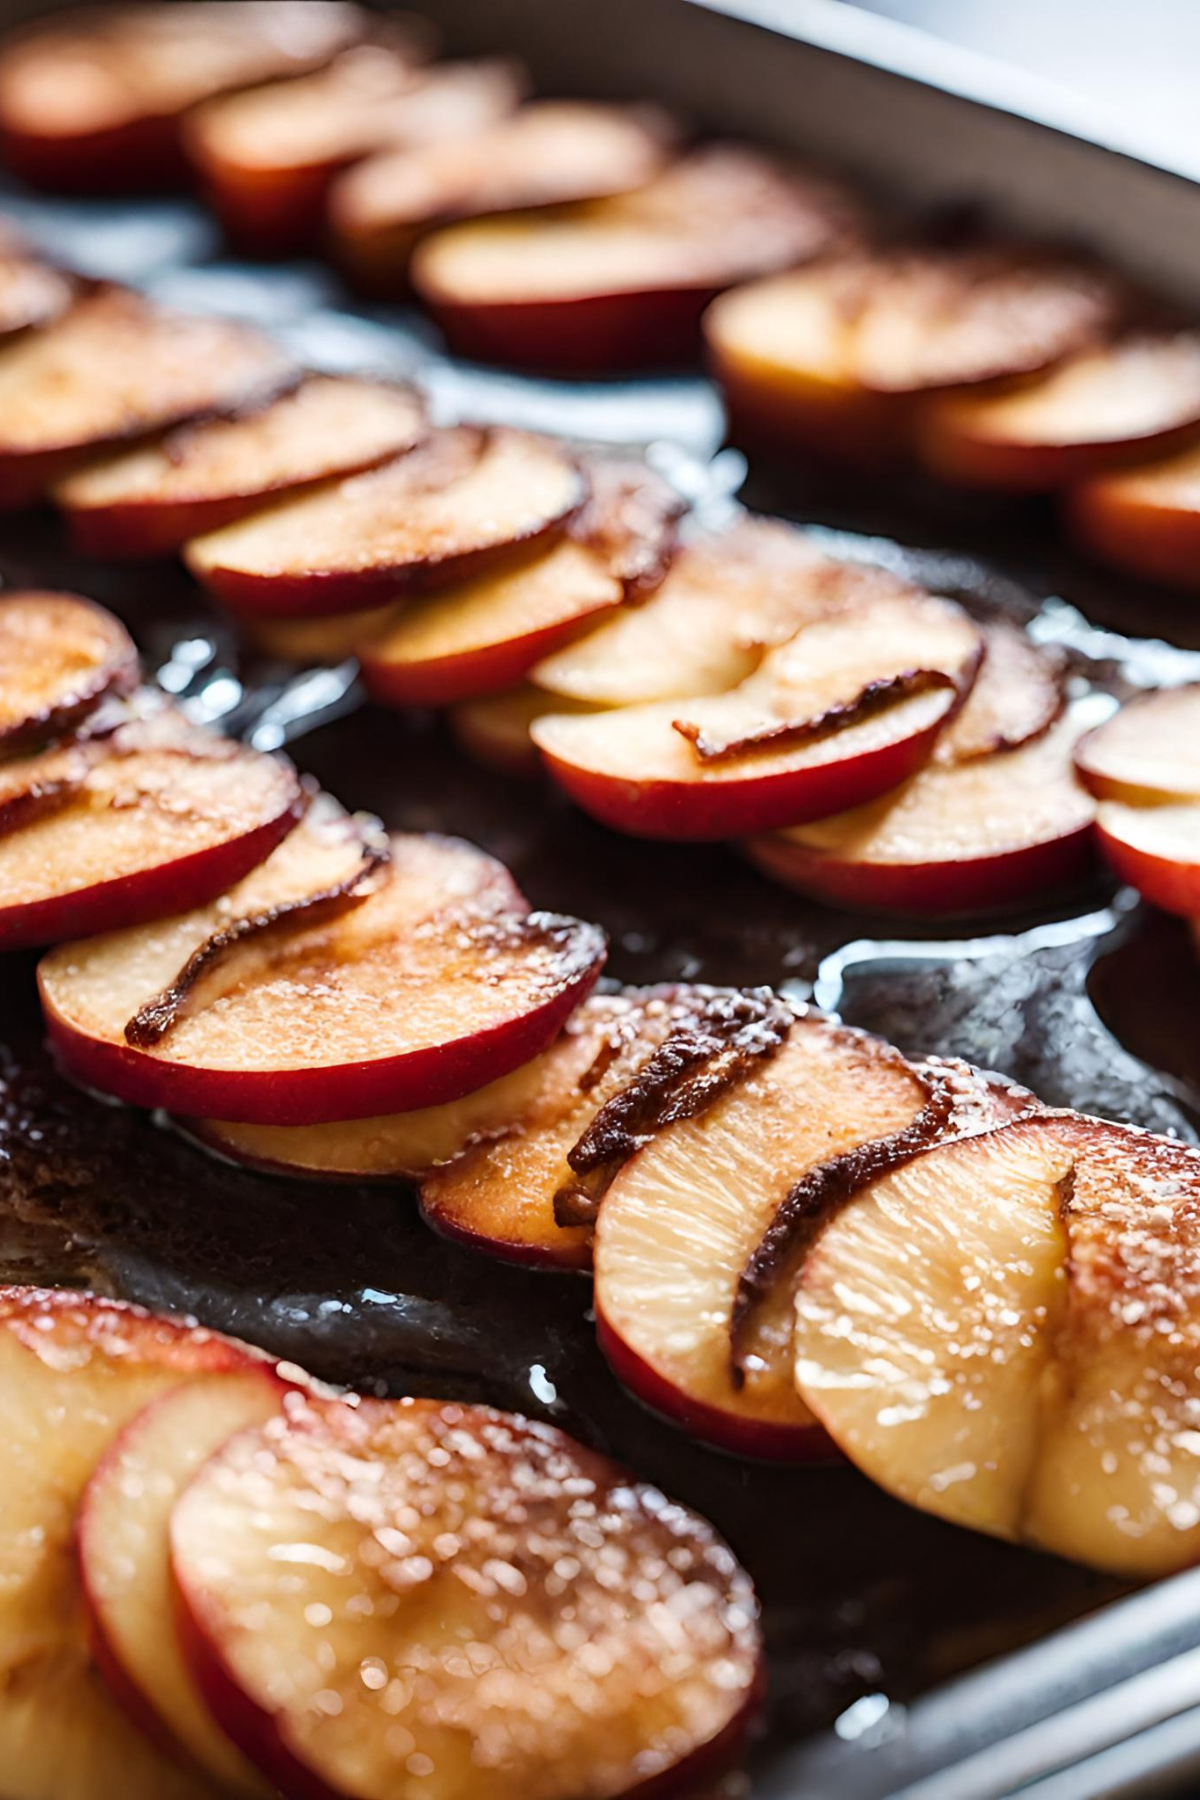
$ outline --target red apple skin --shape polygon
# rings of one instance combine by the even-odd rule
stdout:
[[[622,602],[618,601],[528,633],[462,653],[418,662],[396,662],[374,657],[370,643],[362,645],[358,651],[362,680],[373,700],[392,706],[440,706],[500,692],[519,684],[534,663],[582,633]]]
[[[563,762],[542,750],[542,760],[554,778],[582,809],[612,829],[634,836],[676,841],[716,841],[807,823],[862,804],[902,783],[924,765],[945,722],[945,716],[909,738],[849,758],[765,776],[754,774],[752,757],[744,779],[709,783],[650,781],[636,786]]]
[[[93,509],[67,510],[66,517],[72,547],[78,554],[104,560],[172,557],[186,540],[230,524],[278,496],[274,491],[264,495],[235,497],[152,506],[133,503]],[[288,489],[289,496],[299,490]]]
[[[449,1241],[486,1256],[491,1260],[529,1269],[538,1269],[552,1272],[588,1274],[591,1268],[591,1249],[589,1244],[555,1247],[527,1242],[508,1242],[490,1233],[477,1233],[459,1225],[452,1225],[435,1212],[422,1206],[421,1215],[425,1224],[438,1235]]]
[[[190,170],[181,142],[177,118],[145,116],[132,118],[109,128],[73,135],[40,135],[9,127],[0,128],[0,159],[8,171],[35,188],[66,194],[98,195],[167,192],[187,187]]]
[[[947,915],[989,912],[1018,904],[1046,892],[1068,888],[1086,878],[1094,865],[1093,826],[1086,824],[1049,842],[1025,846],[1009,853],[968,860],[907,865],[845,862],[780,839],[762,838],[744,846],[749,859],[768,876],[819,901],[865,911]]]
[[[316,248],[322,240],[329,192],[345,165],[341,160],[304,167],[250,170],[209,158],[203,196],[216,215],[229,244],[258,260],[293,256]]]
[[[587,960],[569,984],[532,1010],[455,1043],[436,1045],[371,1062],[250,1072],[226,1069],[167,1067],[157,1058],[123,1043],[108,1043],[83,1034],[56,1013],[42,987],[42,997],[50,1044],[65,1074],[79,1084],[141,1107],[236,1122],[283,1125],[365,1117],[441,1104],[461,1097],[541,1054],[592,988],[601,973],[606,945],[599,930],[586,928]]]
[[[843,1460],[822,1426],[814,1421],[807,1426],[793,1426],[749,1418],[740,1420],[728,1411],[689,1397],[637,1356],[607,1321],[600,1305],[596,1307],[597,1344],[617,1379],[648,1408],[706,1445],[734,1455],[767,1462],[804,1463],[838,1462]]]
[[[1163,910],[1189,918],[1200,916],[1200,861],[1192,865],[1183,865],[1134,847],[1114,836],[1098,823],[1096,829],[1100,848],[1105,858],[1121,881],[1136,889],[1146,900]]]
[[[1066,492],[1062,502],[1064,522],[1070,539],[1090,558],[1130,574],[1191,593],[1200,592],[1200,510],[1128,502],[1102,479]]]
[[[911,460],[911,405],[905,396],[877,394],[851,387],[839,388],[816,383],[786,387],[750,377],[723,351],[714,335],[707,342],[707,365],[721,392],[726,411],[728,442],[772,458],[831,459],[846,467],[876,474],[902,467]]]
[[[1099,474],[1164,454],[1196,437],[1197,426],[1192,420],[1144,438],[1098,442],[1026,443],[968,438],[943,425],[935,408],[919,413],[916,434],[920,460],[933,477],[960,486],[993,489],[1015,494],[1049,493]]]
[[[264,861],[302,817],[309,799],[299,788],[287,808],[276,817],[239,837],[137,873],[97,884],[75,892],[7,908],[0,906],[0,951],[34,947],[86,937],[182,912],[215,898]]]
[[[667,288],[593,294],[566,299],[514,301],[484,305],[474,302],[455,302],[433,292],[421,296],[454,353],[467,359],[546,373],[587,375],[657,366],[677,366],[693,361],[699,349],[701,316],[721,287],[701,288]]]

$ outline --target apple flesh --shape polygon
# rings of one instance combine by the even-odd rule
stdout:
[[[1117,801],[1101,801],[1096,814],[1097,837],[1102,853],[1120,879],[1137,889],[1144,898],[1164,910],[1188,917],[1200,916],[1200,798],[1133,805]]]
[[[258,331],[232,321],[176,313],[130,291],[108,286],[86,295],[50,327],[0,347],[0,508],[15,508],[34,501],[90,453],[200,415],[236,409],[271,396],[294,380],[294,365]]]
[[[229,524],[273,497],[322,480],[366,470],[412,449],[427,432],[423,403],[411,389],[384,382],[348,377],[311,376],[290,393],[236,417],[179,427],[162,438],[84,465],[57,486],[52,496],[65,515],[75,548],[88,556],[132,558],[171,555],[188,539]]]
[[[1075,764],[1080,781],[1099,799],[1121,801],[1133,805],[1194,799],[1200,801],[1200,685],[1144,693],[1126,704],[1106,722],[1084,736],[1076,747]]]
[[[114,1769],[129,1800],[215,1800],[209,1783],[166,1758],[127,1718],[106,1689],[92,1662],[74,1540],[77,1510],[90,1476],[117,1436],[148,1404],[185,1384],[258,1368],[255,1352],[206,1331],[98,1297],[59,1290],[0,1288],[0,1413],[4,1421],[6,1477],[0,1488],[0,1753],[4,1758],[4,1790],[14,1800],[110,1800]]]
[[[797,1302],[794,1352],[797,1390],[843,1452],[893,1495],[945,1519],[1141,1580],[1194,1565],[1200,1553],[1200,1472],[1194,1428],[1199,1323],[1195,1313],[1200,1153],[1173,1140],[1071,1114],[1046,1114],[927,1153],[865,1187],[825,1227],[804,1265]]]
[[[802,828],[756,839],[745,847],[751,860],[769,876],[833,906],[923,914],[969,914],[1015,905],[1082,879],[1092,865],[1094,804],[1074,778],[1071,761],[1080,726],[1070,717],[1020,749],[924,768],[896,793]]]
[[[1158,454],[1200,427],[1200,333],[1183,331],[1132,333],[1071,358],[1030,383],[997,395],[935,399],[921,409],[916,426],[917,455],[933,475],[957,484],[1022,492],[1045,492],[1061,488],[1111,467]]]
[[[284,1418],[234,1438],[198,1474],[174,1508],[170,1536],[186,1655],[211,1710],[247,1754],[286,1792],[387,1800],[418,1778],[429,1800],[536,1800],[566,1793],[633,1794],[649,1784],[688,1783],[735,1749],[759,1692],[760,1654],[753,1590],[725,1545],[695,1516],[552,1428],[469,1406],[424,1400],[296,1405]]]
[[[234,935],[155,1037],[141,1029],[209,940],[239,916],[233,907],[200,909],[166,922],[160,930],[116,932],[97,943],[66,946],[43,959],[38,976],[51,1042],[68,1075],[135,1104],[248,1124],[310,1124],[410,1110],[454,1100],[517,1068],[544,1049],[591,988],[604,961],[605,939],[596,927],[546,914],[525,912],[505,870],[468,844],[438,837],[397,836],[390,839],[391,859],[354,904],[312,921],[266,916],[264,928]]]
[[[76,294],[77,284],[73,277],[36,255],[12,232],[0,224],[0,340],[34,327],[46,326],[66,311]]]
[[[0,597],[0,667],[3,671],[3,686],[0,690],[0,755],[5,757],[43,741],[68,734],[81,725],[107,696],[129,694],[139,678],[136,648],[120,621],[91,601],[71,594],[22,590]]]
[[[982,627],[985,651],[981,668],[964,706],[939,739],[932,759],[938,764],[955,765],[1000,752],[1018,749],[1044,735],[1060,719],[1066,703],[1062,664],[1055,654],[1038,646],[1018,627],[998,619]]]
[[[586,484],[574,461],[552,441],[505,428],[481,429],[458,427],[434,433],[424,444],[374,471],[329,483],[191,542],[185,560],[201,583],[240,612],[287,617],[313,617],[361,608],[455,581],[558,535],[586,500]]]
[[[7,829],[0,830],[0,948],[10,949],[108,931],[148,920],[218,894],[265,859],[303,814],[308,798],[291,764],[200,731],[168,715],[166,719],[128,724],[97,745],[80,780],[52,808],[23,808],[11,794]],[[40,780],[55,779],[62,753],[53,750],[24,763],[24,792],[36,792]]]
[[[204,1772],[225,1793],[258,1800],[272,1791],[214,1724],[190,1677],[176,1637],[168,1539],[170,1515],[176,1501],[198,1469],[235,1434],[263,1424],[280,1413],[288,1389],[269,1365],[251,1365],[175,1386],[140,1411],[107,1448],[86,1487],[79,1506],[76,1534],[80,1574],[94,1655],[108,1687],[135,1723],[168,1752]]]
[[[825,816],[884,793],[920,768],[975,677],[983,646],[975,627],[957,606],[909,591],[885,595],[808,625],[764,658],[754,675],[731,693],[693,700],[657,702],[575,717],[550,714],[535,722],[530,733],[552,775],[584,810],[615,829],[649,837],[714,840]]]
[[[593,202],[548,219],[536,214],[458,224],[431,234],[416,248],[411,267],[413,285],[458,354],[530,368],[597,373],[688,359],[698,344],[701,315],[712,297],[738,281],[815,258],[835,247],[857,228],[858,212],[843,190],[802,170],[737,144],[715,143],[689,153],[636,193]]]
[[[333,0],[272,0],[269,4],[221,2],[157,8],[139,5],[83,10],[41,20],[6,40],[0,71],[0,152],[8,169],[35,186],[70,192],[144,192],[181,184],[188,174],[180,140],[180,119],[190,106],[223,90],[287,76],[317,66],[363,35],[367,17],[358,7]]]
[[[547,715],[590,711],[594,709],[545,692],[525,683],[511,690],[458,703],[448,713],[450,728],[462,749],[477,762],[505,776],[525,780],[536,779],[542,772],[542,762],[530,733],[536,721]]]
[[[1063,496],[1063,517],[1069,535],[1085,553],[1122,571],[1192,593],[1200,591],[1200,447],[1193,445],[1138,467],[1098,475],[1073,487]]]

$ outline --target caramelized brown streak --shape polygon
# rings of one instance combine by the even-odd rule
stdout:
[[[945,671],[920,669],[872,681],[851,701],[837,702],[817,717],[799,721],[787,720],[766,725],[742,736],[722,739],[709,736],[703,727],[683,720],[672,721],[672,728],[689,742],[703,764],[736,758],[760,749],[801,748],[868,720],[900,701],[933,689],[957,690],[957,683]]]

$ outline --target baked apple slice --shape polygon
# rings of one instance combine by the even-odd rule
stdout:
[[[1081,726],[1069,715],[1054,728],[1017,749],[924,768],[896,793],[805,827],[754,840],[745,847],[751,860],[769,876],[827,904],[864,910],[964,915],[1011,906],[1083,879],[1091,865],[1095,804],[1073,776],[1072,756]]]
[[[274,496],[327,479],[368,469],[412,449],[428,433],[424,405],[413,390],[396,384],[349,377],[310,376],[294,390],[258,409],[245,410],[235,417],[179,427],[160,439],[87,464],[55,487],[53,497],[66,516],[75,547],[83,554],[105,557],[163,556],[175,552],[186,540],[233,522]]]
[[[594,200],[643,187],[661,173],[676,147],[678,132],[665,114],[648,106],[618,105],[582,100],[537,100],[471,134],[389,149],[361,164],[342,179],[331,198],[330,221],[334,254],[356,282],[375,294],[402,298],[408,291],[409,264],[416,242],[432,229],[452,221]]]
[[[1046,1114],[927,1153],[861,1191],[826,1226],[804,1265],[797,1303],[795,1348],[797,1390],[839,1446],[862,1470],[896,1496],[943,1518],[1131,1577],[1158,1577],[1194,1564],[1200,1552],[1200,1466],[1195,1432],[1200,1154],[1176,1141],[1071,1114]]]
[[[1111,329],[1124,299],[1117,282],[1094,266],[1032,247],[1000,246],[968,249],[898,248],[862,252],[753,284],[723,297],[709,312],[705,326],[709,359],[724,394],[735,440],[817,452],[868,464],[891,463],[910,449],[916,398],[935,392],[1031,375],[1093,344]]]
[[[533,368],[599,373],[656,362],[679,363],[694,354],[704,307],[720,290],[761,273],[803,263],[841,244],[859,226],[857,208],[842,189],[802,169],[738,144],[715,143],[690,152],[641,189],[546,218],[530,215],[452,225],[422,241],[412,259],[412,283],[459,354]]]
[[[180,119],[188,107],[223,90],[287,76],[317,66],[363,35],[368,19],[358,7],[333,0],[202,0],[168,7],[127,5],[72,11],[36,23],[6,40],[0,68],[0,152],[7,167],[35,186],[77,192],[152,191],[182,183],[188,172],[180,140]]]
[[[1076,747],[1075,762],[1079,778],[1095,797],[1134,805],[1200,799],[1200,685],[1154,691],[1131,700],[1102,725],[1085,735]]]
[[[1200,916],[1200,797],[1188,801],[1133,804],[1105,800],[1097,807],[1096,828],[1100,849],[1119,878],[1132,886],[1147,900],[1164,910],[1188,917]]]
[[[174,1509],[170,1538],[186,1654],[215,1717],[284,1791],[385,1800],[418,1780],[427,1800],[501,1800],[584,1792],[615,1796],[692,1781],[735,1750],[760,1688],[760,1654],[753,1589],[730,1552],[702,1520],[552,1428],[476,1407],[421,1399],[290,1406],[286,1418],[234,1438],[195,1478]]]
[[[535,721],[545,716],[590,712],[594,709],[523,683],[511,690],[458,703],[449,709],[448,717],[451,730],[464,751],[476,761],[501,774],[520,779],[536,779],[542,772],[542,761],[530,734]]]
[[[827,1437],[794,1390],[791,1345],[797,1273],[817,1222],[871,1175],[945,1136],[989,1127],[1033,1102],[1020,1090],[994,1089],[965,1066],[913,1067],[882,1041],[813,1016],[797,1018],[774,1057],[754,1060],[700,1116],[667,1126],[616,1176],[599,1211],[594,1254],[597,1327],[602,1349],[620,1379],[647,1404],[697,1437],[735,1453],[777,1460],[803,1460],[830,1453]]]
[[[1060,719],[1065,707],[1064,667],[1056,653],[1036,645],[1021,628],[1000,619],[983,626],[984,660],[964,707],[939,738],[934,754],[935,763],[955,765],[995,753],[1017,749],[1045,734]]]
[[[105,1450],[84,1491],[78,1511],[76,1537],[81,1581],[93,1654],[107,1685],[135,1724],[168,1753],[203,1771],[224,1793],[259,1800],[273,1792],[213,1722],[187,1670],[176,1634],[168,1539],[170,1515],[176,1501],[197,1470],[238,1432],[262,1425],[279,1414],[289,1389],[269,1364],[250,1364],[172,1387],[138,1413]]]
[[[641,836],[711,840],[827,815],[891,789],[925,763],[939,734],[968,693],[983,651],[978,631],[959,607],[912,590],[879,597],[808,625],[766,656],[755,674],[728,695],[653,703],[575,717],[548,714],[534,723],[530,733],[552,775],[581,806],[606,825]]]
[[[662,581],[674,552],[676,522],[684,504],[678,494],[643,462],[613,458],[589,463],[590,498],[561,541],[516,565],[489,572],[403,607],[386,629],[367,638],[358,648],[363,678],[373,698],[394,705],[440,705],[504,690],[519,682],[535,661],[628,600],[639,601]]]
[[[0,597],[0,755],[5,756],[42,741],[65,735],[80,726],[107,696],[130,693],[138,680],[137,648],[118,619],[89,600],[71,594],[23,590]]]
[[[294,365],[259,332],[233,321],[175,313],[129,290],[107,287],[83,297],[55,324],[0,348],[0,508],[29,504],[89,453],[199,415],[234,410],[272,395],[295,379]]]
[[[1200,332],[1136,332],[1074,356],[1028,384],[995,395],[955,396],[932,400],[921,408],[915,425],[918,456],[933,474],[952,483],[1018,492],[1042,492],[1061,488],[1110,467],[1159,454],[1200,427]]]
[[[125,725],[95,746],[76,785],[56,796],[56,805],[35,804],[36,793],[60,778],[60,750],[24,760],[18,791],[10,793],[0,826],[0,948],[11,949],[138,924],[218,894],[264,860],[301,817],[309,799],[290,763],[189,727],[175,715]]]
[[[0,340],[34,327],[47,325],[65,312],[75,297],[79,285],[73,277],[36,254],[5,226],[0,223]]]
[[[6,1477],[0,1488],[0,1754],[4,1759],[4,1791],[15,1800],[112,1800],[114,1772],[119,1770],[121,1792],[134,1800],[215,1800],[214,1789],[196,1773],[176,1765],[131,1723],[108,1691],[92,1660],[75,1548],[77,1509],[89,1478],[120,1432],[150,1403],[187,1383],[233,1377],[260,1366],[254,1352],[185,1322],[154,1317],[137,1308],[66,1290],[0,1288],[0,1410],[4,1419]]]
[[[1068,490],[1063,499],[1063,518],[1069,534],[1084,553],[1127,573],[1189,592],[1200,592],[1200,446],[1192,445],[1137,467],[1097,475]]]
[[[240,612],[290,617],[314,616],[357,609],[457,580],[559,534],[586,499],[587,486],[575,462],[553,441],[506,428],[457,427],[433,433],[420,447],[372,472],[332,482],[190,542],[185,553],[190,569],[205,586]]]
[[[390,861],[317,898],[321,906],[279,916],[267,881],[164,923],[159,929],[117,932],[96,943],[66,946],[43,959],[38,977],[52,1043],[65,1070],[76,1079],[136,1104],[251,1124],[309,1124],[410,1110],[454,1100],[515,1069],[545,1048],[600,974],[606,942],[597,928],[553,915],[527,912],[502,866],[461,840],[399,835],[390,840]]]

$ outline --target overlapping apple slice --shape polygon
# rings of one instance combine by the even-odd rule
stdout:
[[[736,1749],[759,1686],[760,1653],[753,1591],[725,1545],[696,1517],[553,1429],[474,1407],[420,1400],[297,1405],[283,1419],[232,1439],[185,1490],[171,1521],[171,1547],[188,1659],[217,1719],[284,1791],[385,1800],[418,1782],[427,1800],[537,1800],[584,1791],[614,1797],[692,1781]]]
[[[561,541],[516,564],[486,573],[401,608],[384,629],[367,637],[359,648],[363,679],[374,698],[396,705],[440,705],[506,689],[519,682],[535,661],[629,599],[638,603],[662,581],[674,554],[676,522],[684,506],[678,493],[639,460],[611,458],[590,460],[586,471],[592,492]]]
[[[1184,802],[1164,802],[1153,805],[1131,805],[1116,801],[1101,801],[1096,814],[1097,837],[1101,850],[1116,874],[1159,908],[1188,917],[1200,917],[1200,797]]]
[[[478,762],[506,776],[532,780],[542,772],[542,762],[530,733],[537,720],[549,714],[587,713],[596,709],[549,693],[526,683],[506,692],[491,694],[456,704],[448,712],[450,728],[463,749]]]
[[[171,554],[190,538],[229,524],[272,497],[326,479],[367,469],[412,449],[428,432],[423,402],[413,390],[386,382],[346,377],[311,376],[290,393],[235,417],[179,427],[161,439],[87,464],[55,487],[54,500],[64,511],[76,547],[86,555],[139,557]]]
[[[110,1698],[92,1662],[74,1540],[77,1507],[93,1469],[141,1409],[181,1386],[215,1377],[266,1379],[265,1367],[251,1350],[190,1326],[92,1296],[27,1288],[0,1290],[0,1416],[3,1420],[6,1473],[0,1488],[0,1751],[4,1764],[4,1792],[14,1800],[111,1800],[115,1770],[129,1800],[214,1800],[211,1784],[165,1757]]]
[[[1200,332],[1163,330],[1133,333],[1070,358],[1035,381],[996,395],[937,398],[922,407],[916,425],[917,451],[931,473],[955,483],[1024,492],[1049,491],[1079,481],[1101,470],[1163,452],[1200,428]]]
[[[324,485],[189,543],[185,558],[198,579],[239,611],[288,617],[313,616],[357,609],[456,580],[559,534],[588,497],[584,476],[563,449],[549,440],[511,429],[458,427],[436,432],[416,449],[374,471]]]
[[[0,596],[0,757],[68,733],[80,726],[106,696],[130,693],[138,678],[137,650],[119,620],[89,600],[65,593],[22,591]],[[5,782],[0,764],[0,788]]]
[[[711,307],[705,327],[709,355],[726,398],[734,438],[807,449],[876,465],[892,461],[910,447],[915,398],[929,393],[1030,375],[1090,346],[1113,326],[1124,300],[1117,282],[1095,267],[1030,245],[945,250],[930,248],[881,249],[828,261],[736,290]]]
[[[85,746],[52,749],[24,759],[0,781],[0,948],[11,948],[88,935],[145,921],[218,894],[264,860],[304,813],[308,796],[291,764],[191,727],[169,710],[124,725]]]
[[[384,151],[345,176],[333,194],[329,217],[335,254],[352,275],[373,293],[402,296],[407,292],[409,265],[416,242],[429,231],[452,221],[594,200],[640,188],[660,174],[677,146],[677,130],[667,115],[654,108],[576,100],[536,100],[470,134]]]
[[[208,95],[314,68],[363,35],[368,20],[359,7],[331,0],[224,0],[218,4],[200,2],[166,7],[123,5],[69,12],[37,23],[6,41],[0,66],[0,148],[7,166],[34,185],[79,192],[150,191],[181,181],[186,172],[178,125],[185,110]]]
[[[0,340],[33,327],[49,324],[66,310],[75,296],[78,284],[70,275],[37,255],[5,223],[0,223]]]
[[[660,361],[675,364],[693,354],[702,312],[714,295],[737,281],[815,258],[841,242],[858,227],[858,211],[843,190],[805,171],[738,145],[715,142],[671,164],[658,179],[632,194],[596,201],[548,219],[533,215],[460,224],[432,234],[419,245],[412,261],[412,283],[460,354],[529,367],[601,372]]]
[[[233,321],[175,313],[129,290],[106,286],[83,297],[53,325],[0,348],[0,507],[20,506],[34,500],[89,453],[197,416],[233,410],[271,396],[294,380],[294,364],[258,331]]]
[[[1192,445],[1137,467],[1094,476],[1067,491],[1063,499],[1064,524],[1076,544],[1095,559],[1137,576],[1190,592],[1200,591],[1200,447]]]
[[[1130,1576],[1148,1578],[1192,1565],[1200,1552],[1200,1443],[1197,1433],[1200,1154],[1176,1141],[1071,1114],[1048,1114],[930,1152],[869,1185],[830,1221],[804,1264],[795,1318],[798,1392],[847,1455],[891,1493],[938,1516]]]
[[[712,840],[828,815],[887,791],[920,767],[973,682],[983,649],[979,632],[959,607],[910,589],[881,595],[804,627],[764,658],[756,673],[727,695],[652,703],[573,717],[547,715],[533,723],[531,734],[553,776],[580,805],[604,823],[636,835]]]
[[[1078,777],[1100,802],[1096,813],[1099,846],[1118,875],[1160,908],[1190,917],[1200,914],[1200,686],[1156,691],[1135,698],[1078,743],[1075,759]]]
[[[782,1460],[804,1460],[829,1453],[829,1442],[793,1386],[791,1340],[797,1274],[818,1221],[873,1175],[939,1139],[987,1128],[1035,1104],[1025,1091],[991,1083],[959,1064],[913,1067],[882,1041],[813,1016],[796,1018],[774,1055],[749,1056],[709,1107],[660,1129],[616,1177],[600,1208],[594,1254],[597,1325],[601,1347],[620,1379],[641,1399],[695,1436],[739,1454]]]
[[[157,928],[118,931],[96,942],[63,946],[42,960],[38,977],[51,1040],[63,1067],[78,1080],[135,1103],[183,1113],[260,1124],[318,1123],[415,1109],[459,1098],[518,1067],[545,1048],[594,983],[606,952],[603,933],[588,924],[526,910],[503,867],[465,843],[438,837],[396,836],[386,864],[370,857],[361,873],[328,888],[323,865],[298,904],[292,858],[269,864],[222,901],[163,921]]]

